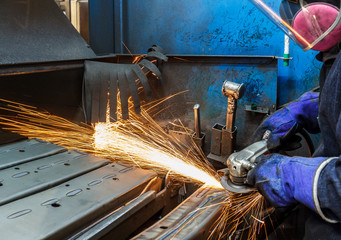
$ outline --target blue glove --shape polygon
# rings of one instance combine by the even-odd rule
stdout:
[[[313,184],[315,172],[318,167],[326,158],[322,157],[314,158],[294,157],[290,157],[277,154],[271,154],[267,155],[264,155],[257,158],[258,165],[248,173],[247,180],[248,184],[255,186],[262,195],[275,207],[288,207],[297,203],[299,201],[316,212],[315,204],[313,198]]]
[[[300,128],[304,128],[311,133],[317,133],[320,131],[318,123],[318,99],[319,93],[311,92],[307,92],[298,99],[298,100],[287,105],[270,116],[264,121],[261,124],[256,130],[251,139],[252,143],[257,141],[262,140],[264,134],[266,130],[270,130],[272,134],[268,140],[268,148],[271,149],[279,147],[285,141],[295,135]]]

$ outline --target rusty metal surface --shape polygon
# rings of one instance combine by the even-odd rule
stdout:
[[[277,107],[277,61],[270,57],[254,58],[252,56],[214,57],[207,57],[189,59],[179,60],[176,62],[170,57],[169,63],[163,64],[163,83],[164,95],[167,96],[187,89],[189,91],[170,100],[169,104],[176,107],[170,109],[171,115],[163,114],[160,118],[171,118],[178,117],[188,124],[190,128],[194,129],[194,119],[192,107],[195,102],[201,105],[201,123],[202,131],[207,134],[207,139],[211,139],[210,132],[215,123],[225,124],[226,120],[227,103],[226,98],[221,92],[221,87],[226,79],[239,84],[243,83],[246,89],[244,97],[238,100],[238,105],[235,122],[238,130],[238,135],[236,139],[237,148],[247,145],[248,138],[256,128],[264,116],[263,114],[244,111],[245,105],[255,104],[260,107],[272,109]]]

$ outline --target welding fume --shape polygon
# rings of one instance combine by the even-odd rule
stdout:
[[[245,190],[242,186],[255,187],[273,206],[286,212],[295,212],[298,206],[304,209],[307,215],[304,219],[304,225],[296,227],[301,228],[301,234],[294,239],[341,239],[341,148],[341,57],[340,50],[341,30],[340,19],[341,21],[340,1],[289,1],[283,0],[279,7],[274,8],[272,2],[267,0],[249,0],[288,36],[305,51],[312,50],[319,51],[315,58],[323,63],[320,73],[320,89],[305,93],[296,100],[287,104],[266,118],[257,129],[251,138],[254,144],[238,153],[232,154],[227,161],[227,166],[232,167],[223,180],[228,189],[237,191]],[[303,129],[312,134],[321,133],[319,145],[311,157],[288,156],[273,152],[282,145],[293,143],[295,139],[295,134]],[[244,178],[238,183],[239,174]],[[263,155],[267,151],[272,153]]]

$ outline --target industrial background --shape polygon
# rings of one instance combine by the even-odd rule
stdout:
[[[133,54],[143,54],[153,43],[161,46],[166,54],[182,55],[182,54],[211,56],[218,55],[240,55],[248,57],[261,56],[272,56],[283,57],[284,45],[284,34],[247,0],[236,1],[192,0],[167,0],[163,1],[153,0],[137,1],[139,0],[113,1],[105,0],[101,1],[90,0],[89,24],[90,30],[90,45],[97,54],[120,53],[128,53],[127,47]],[[296,98],[304,92],[318,85],[318,74],[321,64],[313,58],[318,53],[313,51],[304,52],[295,44],[290,42],[290,52],[292,59],[289,67],[283,67],[282,60],[278,61],[277,81],[278,85],[278,98],[277,103],[281,105]],[[279,4],[277,0],[273,0],[274,4]]]
[[[152,66],[162,73],[158,78],[149,73],[153,100],[158,99],[185,91],[164,103],[164,110],[157,117],[157,122],[169,132],[186,141],[189,136],[181,136],[169,122],[178,119],[195,133],[199,118],[194,106],[199,103],[201,132],[205,134],[205,139],[196,142],[204,151],[210,161],[225,165],[227,155],[248,145],[249,138],[264,117],[308,91],[318,86],[318,75],[322,64],[315,59],[316,51],[306,52],[290,41],[290,59],[284,59],[284,34],[247,0],[231,1],[197,0],[0,0],[0,95],[2,99],[28,104],[75,122],[87,122],[85,96],[85,79],[96,80],[102,78],[101,70],[115,69],[119,72],[123,62],[127,70],[135,56],[150,54],[150,49],[161,49],[169,61],[156,60]],[[184,198],[189,197],[175,212],[176,217],[171,216],[155,227],[161,234],[177,231],[185,216],[196,218],[192,213],[199,206],[215,202],[208,197],[215,191],[200,188],[195,194],[190,196],[198,187],[188,186],[188,191],[168,188],[164,178],[154,182],[155,172],[143,170],[122,164],[114,163],[36,139],[13,141],[17,136],[1,132],[0,160],[0,186],[3,193],[0,197],[0,215],[9,217],[0,220],[1,237],[8,239],[23,236],[30,238],[81,239],[90,235],[95,238],[118,236],[123,240],[138,233],[140,227],[154,217],[158,220],[172,210]],[[222,206],[217,206],[211,211],[205,212],[197,219],[182,228],[184,236],[194,239],[198,236],[207,236],[207,230],[219,215]],[[238,104],[235,119],[226,112],[231,96]],[[233,140],[227,142],[229,153],[223,152],[225,134],[233,135]],[[228,90],[221,92],[224,87],[237,89],[241,97],[229,95]],[[8,231],[15,220],[21,231]],[[230,117],[233,123],[227,133],[224,127]],[[88,59],[95,65],[110,67],[91,69]],[[150,184],[152,190],[140,195],[141,191]],[[0,104],[2,114],[7,102]],[[319,140],[317,135],[312,137],[315,143]],[[44,219],[53,214],[57,218]],[[275,6],[281,1],[272,0]],[[31,208],[31,203],[40,203]],[[108,96],[106,87],[104,97]],[[195,142],[198,135],[193,134]],[[303,146],[303,153],[308,154]]]
[[[206,131],[216,123],[224,123],[226,108],[226,99],[221,93],[221,86],[225,79],[235,82],[246,84],[246,94],[239,102],[236,124],[239,132],[237,137],[238,145],[243,145],[247,141],[246,137],[254,130],[262,118],[258,112],[267,112],[295,99],[305,92],[310,90],[318,85],[318,76],[321,65],[315,58],[316,52],[312,51],[304,52],[294,43],[290,40],[290,55],[289,66],[283,66],[284,38],[284,34],[247,0],[235,1],[193,0],[167,0],[163,1],[153,0],[102,1],[90,0],[89,5],[89,39],[91,48],[99,55],[111,53],[122,54],[144,54],[152,43],[162,47],[167,55],[174,55],[180,57],[184,55],[196,57],[190,61],[181,61],[165,63],[163,69],[163,79],[167,94],[175,93],[186,89],[190,91],[185,99],[178,102],[186,103],[188,109],[184,115],[189,119],[194,119],[191,110],[193,103],[199,103],[201,107],[203,129]],[[243,111],[251,104],[256,104],[261,110],[255,113]],[[279,5],[279,0],[272,3]]]

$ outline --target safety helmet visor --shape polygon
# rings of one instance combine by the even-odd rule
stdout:
[[[341,0],[318,1],[310,0],[302,1],[304,0],[285,0],[281,1],[267,0],[249,0],[259,9],[274,23],[282,30],[294,41],[305,50],[313,49],[319,51],[325,51],[338,44],[341,38],[341,17],[340,4]]]

